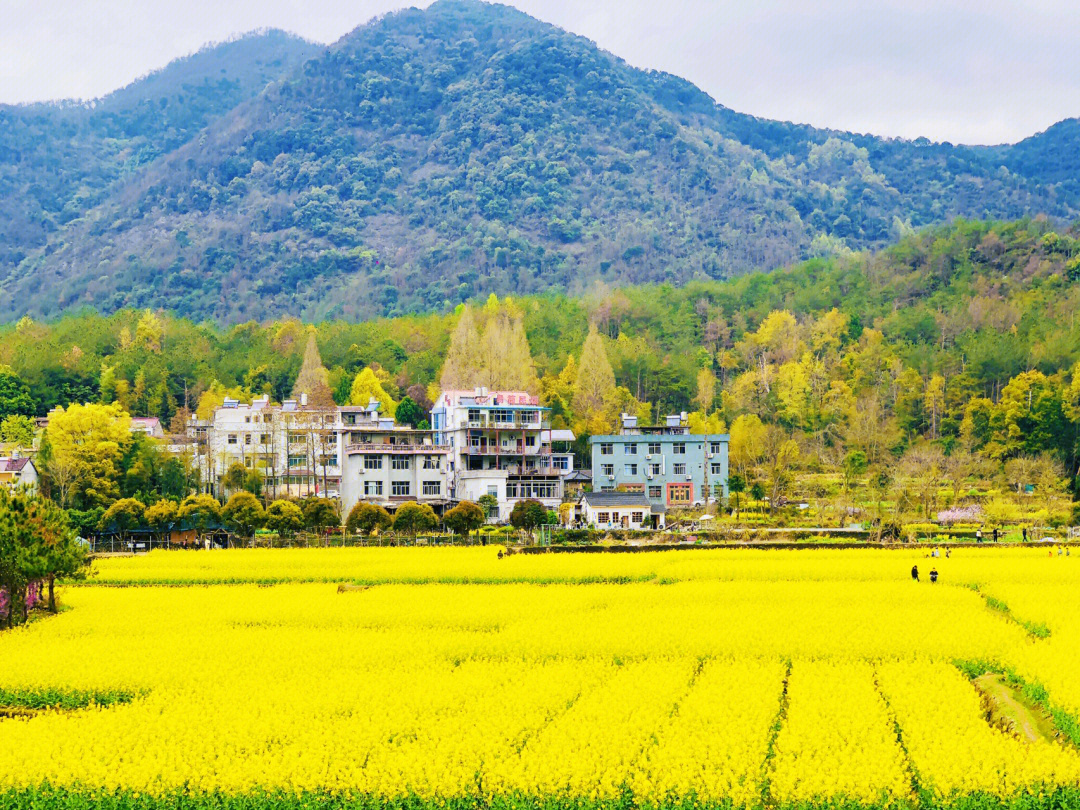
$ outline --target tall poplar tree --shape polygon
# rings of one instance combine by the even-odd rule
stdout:
[[[591,325],[589,333],[584,343],[575,384],[573,405],[576,415],[583,417],[602,410],[615,392],[615,376],[600,335],[595,326]]]
[[[333,408],[335,404],[332,391],[329,385],[329,374],[322,362],[317,344],[314,330],[310,329],[301,367],[292,391],[292,396],[299,400],[302,394],[306,394],[309,407],[326,408]]]
[[[443,390],[465,390],[473,388],[479,383],[479,375],[482,364],[480,337],[471,308],[466,304],[462,310],[451,338],[450,344],[440,377],[440,385]]]

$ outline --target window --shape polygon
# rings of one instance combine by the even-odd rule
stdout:
[[[627,492],[644,493],[644,484],[626,484],[621,487],[623,491]]]
[[[290,455],[288,458],[288,466],[291,468],[295,468],[304,467],[306,464],[306,456],[302,455]]]
[[[422,491],[424,496],[437,496],[441,495],[441,482],[435,481],[425,481],[422,485]]]
[[[638,473],[638,464],[625,464],[625,475],[630,476],[636,476]]]
[[[391,469],[396,470],[407,470],[411,469],[411,460],[409,456],[391,456]]]
[[[251,443],[252,438],[251,434],[245,434],[245,445],[250,445]]]
[[[270,443],[271,439],[270,438],[270,434],[263,433],[265,434],[260,434],[260,444],[266,445]]]
[[[613,455],[613,444],[609,443],[601,443],[600,446],[600,455]]]
[[[365,496],[382,496],[383,492],[383,482],[379,481],[364,481],[364,492]]]
[[[686,443],[673,443],[673,454],[678,455],[686,455]]]
[[[391,495],[398,497],[409,496],[411,489],[411,482],[405,481],[395,481],[391,483]]]
[[[631,443],[625,443],[623,447],[624,454],[629,455],[637,455],[637,451],[638,447],[637,444]]]
[[[228,434],[227,441],[229,445],[234,445],[238,444],[238,438],[236,434]]]
[[[351,425],[356,425],[356,415],[351,413],[343,414],[343,420],[344,424]]]
[[[668,499],[670,504],[689,504],[691,500],[692,485],[688,484],[671,484],[668,489]]]
[[[602,486],[600,491],[603,492],[612,492],[616,491],[614,486]]]
[[[644,515],[643,512],[632,512],[631,517],[631,522],[638,524],[642,523],[644,519]]]
[[[673,473],[677,476],[682,476],[686,475],[686,471],[687,467],[686,463],[673,463]]]
[[[301,432],[290,432],[288,438],[288,443],[293,444],[303,443],[305,440],[305,434]]]
[[[251,421],[251,417],[249,416],[245,416],[245,423],[250,423]]]
[[[534,447],[536,444],[536,435],[525,435],[525,447]]]
[[[380,455],[370,454],[365,454],[364,459],[364,469],[369,470],[382,470],[382,458]]]
[[[469,409],[468,414],[468,422],[479,422],[481,418],[481,413],[479,409]]]
[[[498,497],[498,491],[497,486],[489,486],[487,489],[487,495],[494,497]]]
[[[423,459],[423,469],[428,470],[436,470],[440,468],[438,457],[426,455]]]
[[[722,463],[713,463],[710,467],[711,474],[715,476],[719,476],[723,474],[722,467]]]
[[[661,474],[661,465],[657,463],[649,464],[649,471],[651,475],[657,476]]]
[[[244,465],[247,469],[252,467],[252,458],[249,456],[244,459]]]
[[[710,452],[716,454],[721,453],[721,442],[713,441],[715,442],[710,442]]]
[[[562,470],[569,470],[569,457],[563,456],[555,456],[552,460],[552,464],[554,468]]]
[[[650,454],[661,454],[661,447],[660,443],[649,443],[647,452]]]
[[[263,423],[268,423],[272,422],[272,415],[270,414],[265,414],[263,417]]]
[[[648,491],[648,495],[650,499],[659,499],[663,497],[662,486],[649,486]]]
[[[597,512],[597,523],[601,524],[605,524],[610,522],[610,514],[607,512]]]
[[[614,464],[606,464],[602,466],[602,474],[608,477],[614,477]]]

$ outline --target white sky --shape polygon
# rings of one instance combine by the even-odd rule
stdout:
[[[968,143],[1014,142],[1080,112],[1080,3],[1075,0],[832,0],[511,0],[511,4],[537,17],[587,37],[636,66],[664,70],[691,80],[727,107],[761,116],[860,132]],[[207,43],[265,26],[281,28],[320,42],[331,42],[376,15],[408,5],[427,6],[427,1],[359,0],[0,0],[0,103],[100,96]]]

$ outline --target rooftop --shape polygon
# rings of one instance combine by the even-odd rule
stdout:
[[[583,499],[590,507],[626,507],[641,506],[647,508],[651,508],[651,503],[644,493],[640,492],[589,492],[584,494]]]

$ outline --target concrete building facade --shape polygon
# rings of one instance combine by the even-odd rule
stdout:
[[[557,509],[563,498],[563,471],[555,466],[547,407],[540,406],[537,397],[518,391],[489,391],[483,387],[470,391],[443,391],[431,411],[431,424],[438,444],[449,447],[448,472],[451,499],[477,501],[484,495],[493,495],[499,502],[498,519],[506,521],[518,500],[537,499],[550,509]]]
[[[644,494],[653,506],[672,508],[700,506],[727,495],[729,435],[725,434],[706,435],[690,433],[685,414],[668,416],[662,425],[639,426],[635,417],[623,414],[620,434],[591,436],[589,440],[592,465],[592,484],[594,492],[634,492]]]

